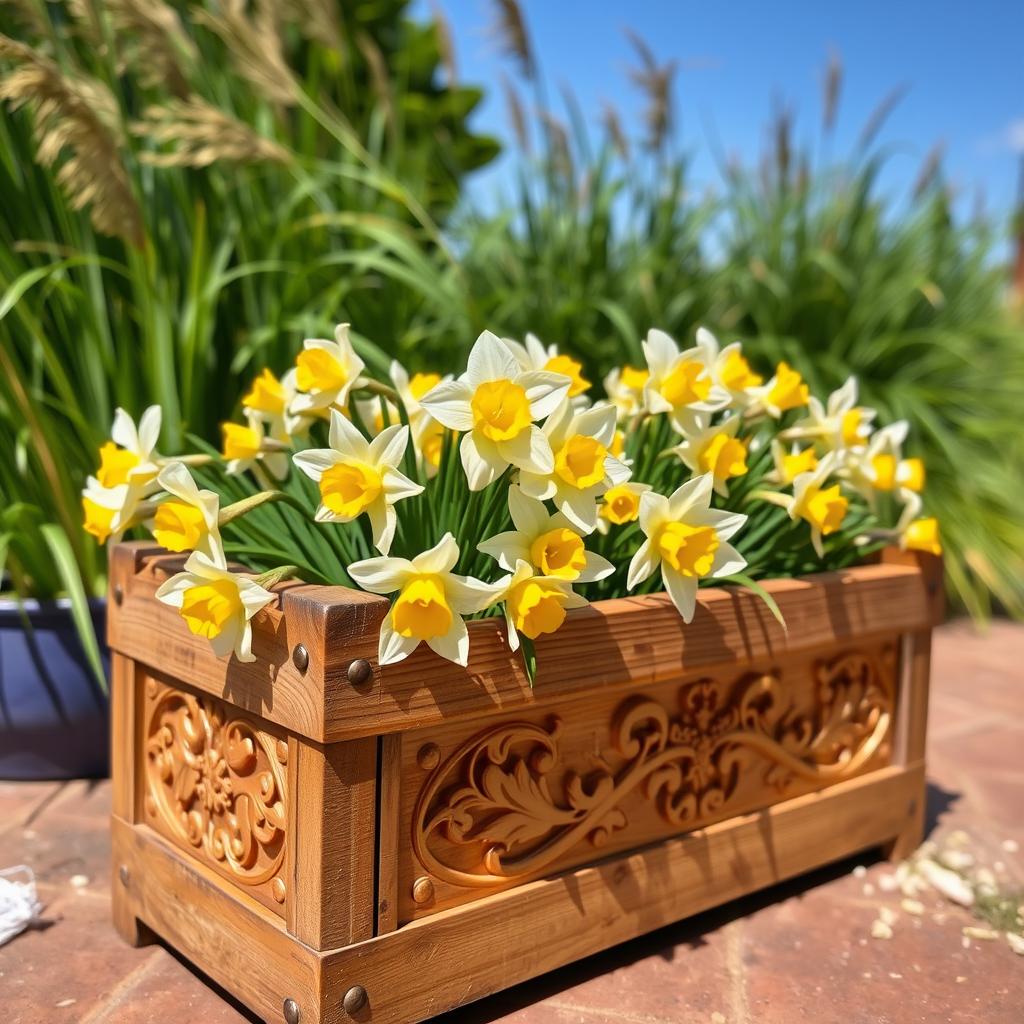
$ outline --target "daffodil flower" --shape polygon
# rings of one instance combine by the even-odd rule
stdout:
[[[857,379],[851,376],[842,386],[831,394],[824,405],[814,396],[808,397],[808,415],[782,434],[785,438],[812,439],[827,451],[841,451],[860,448],[866,445],[871,432],[871,423],[876,414],[875,410],[857,404],[858,392]]]
[[[461,458],[471,490],[481,490],[492,482],[511,464],[525,472],[545,474],[554,471],[554,458],[548,438],[535,423],[555,410],[567,395],[572,382],[566,376],[545,371],[522,371],[509,348],[489,331],[483,331],[469,354],[467,371],[458,380],[439,383],[420,399],[424,409],[445,427],[464,433],[460,445]]]
[[[379,664],[384,665],[396,663],[406,658],[423,642],[443,658],[465,667],[469,653],[469,635],[462,616],[481,611],[490,606],[505,588],[506,579],[490,585],[472,577],[457,575],[451,572],[459,558],[459,549],[452,535],[448,532],[437,545],[412,559],[385,557],[364,560],[348,566],[349,576],[363,589],[376,594],[399,594],[381,625],[379,644]]]
[[[275,479],[282,480],[287,476],[289,464],[288,458],[289,444],[267,435],[263,418],[255,410],[247,409],[245,424],[228,422],[222,423],[223,447],[222,454],[227,463],[226,472],[231,476],[255,467],[257,463],[262,463]]]
[[[698,585],[701,579],[718,576],[728,576],[742,571],[747,563],[728,541],[742,528],[748,517],[742,514],[711,509],[714,482],[709,472],[680,486],[669,498],[649,490],[641,496],[639,523],[646,538],[632,558],[627,575],[627,589],[633,589],[660,568],[663,582],[670,597],[685,622],[689,623],[694,615]]]
[[[391,380],[402,401],[408,418],[414,447],[420,467],[428,478],[432,478],[439,470],[446,428],[422,407],[420,400],[437,385],[451,380],[450,375],[443,377],[439,373],[427,372],[416,372],[411,377],[399,362],[393,361],[390,368]]]
[[[602,579],[614,572],[614,566],[600,555],[587,551],[582,538],[562,513],[550,514],[544,504],[526,496],[516,485],[509,487],[508,504],[515,530],[501,533],[480,543],[477,549],[495,558],[503,569],[514,572],[519,561],[525,562],[533,566],[541,575],[576,583],[591,582]]]
[[[623,525],[637,520],[639,516],[640,501],[642,494],[652,489],[649,484],[633,481],[629,481],[610,488],[604,495],[599,511],[597,531],[605,535],[609,530],[610,525]]]
[[[812,446],[801,448],[799,444],[794,442],[788,452],[782,442],[776,438],[771,441],[771,449],[774,465],[774,471],[765,478],[778,484],[789,485],[801,474],[812,471],[818,466],[818,458]]]
[[[588,600],[574,592],[569,580],[537,575],[528,561],[519,559],[512,575],[504,579],[495,600],[503,602],[509,646],[513,652],[520,648],[520,633],[532,641],[544,634],[555,632],[563,624],[568,609],[586,606]]]
[[[924,486],[925,474],[923,461],[917,458],[907,459],[902,458],[902,446],[910,427],[906,421],[899,421],[876,431],[870,438],[866,448],[847,452],[839,474],[847,479],[873,504],[877,492],[891,492],[897,489],[920,493]]]
[[[901,550],[915,550],[929,553],[938,556],[942,554],[942,547],[938,520],[934,517],[920,517],[922,503],[920,497],[912,491],[907,491],[904,507],[895,531]]]
[[[126,485],[136,486],[146,484],[155,479],[160,467],[160,457],[155,451],[161,428],[161,408],[156,404],[144,410],[137,427],[130,415],[122,408],[116,409],[111,432],[112,440],[104,444],[99,451],[101,463],[95,475],[100,487],[111,488]]]
[[[233,653],[240,662],[252,662],[256,660],[251,650],[252,636],[251,621],[255,614],[276,600],[276,596],[252,579],[230,572],[221,553],[212,558],[205,552],[196,549],[189,557],[182,572],[165,581],[156,592],[157,599],[177,609],[192,634],[207,638],[218,658]]]
[[[294,438],[305,437],[314,417],[294,414],[291,409],[298,392],[296,380],[298,371],[293,367],[279,379],[269,369],[264,368],[259,376],[254,380],[249,392],[242,399],[242,404],[247,413],[254,413],[267,425],[269,436],[284,443],[288,443]]]
[[[643,343],[643,349],[648,365],[649,375],[643,391],[646,409],[653,414],[667,413],[673,426],[680,434],[687,435],[693,428],[697,414],[717,412],[729,404],[730,394],[714,380],[711,362],[714,356],[709,344],[705,343],[681,352],[675,342],[666,332],[651,329]]]
[[[603,403],[582,411],[576,411],[567,401],[545,421],[543,431],[554,455],[552,468],[547,472],[521,470],[519,482],[524,494],[539,501],[551,499],[574,527],[586,534],[596,528],[598,499],[611,487],[626,481],[630,474],[629,468],[611,454],[610,449],[614,441],[616,416],[614,407]]]
[[[173,462],[163,468],[157,478],[157,483],[170,497],[160,502],[155,511],[152,533],[159,544],[170,551],[179,552],[192,549],[201,551],[215,561],[225,561],[219,530],[219,496],[212,491],[198,488],[186,466],[179,462]]]
[[[746,474],[748,470],[746,460],[748,452],[748,443],[736,437],[741,421],[740,415],[732,415],[716,425],[710,425],[710,417],[700,417],[695,424],[695,429],[683,442],[671,449],[695,475],[709,473],[713,476],[715,492],[725,497],[729,495],[728,480]]]
[[[643,410],[644,397],[644,389],[650,375],[647,369],[626,365],[614,369],[607,374],[603,382],[608,401],[616,408],[618,422],[623,422],[633,418]]]
[[[793,491],[791,495],[772,492],[756,492],[755,496],[786,509],[791,520],[803,519],[810,525],[812,544],[819,558],[824,558],[823,538],[835,532],[841,526],[849,507],[849,500],[842,494],[839,482],[827,487],[827,482],[840,466],[840,454],[833,451],[820,460],[814,469],[798,474],[793,481]]]
[[[385,555],[390,549],[397,522],[394,505],[397,501],[420,494],[424,488],[407,478],[398,468],[403,462],[409,438],[408,426],[396,425],[386,428],[371,441],[367,441],[354,425],[337,410],[332,410],[329,437],[330,448],[305,450],[292,456],[295,464],[308,476],[319,484],[321,500],[315,515],[315,521],[349,523],[365,513],[370,520],[375,548]]]
[[[712,381],[729,395],[729,405],[738,408],[745,408],[754,402],[764,381],[763,377],[752,369],[742,350],[742,343],[734,342],[721,349],[716,337],[705,328],[698,328],[696,335],[697,347],[702,351],[704,363],[709,366]]]
[[[350,390],[355,386],[365,366],[364,361],[356,354],[349,337],[349,324],[341,324],[336,327],[334,340],[318,339],[305,339],[303,350],[297,357],[295,382],[299,392],[292,401],[290,410],[293,414],[316,413],[331,407],[344,408],[347,404]]]
[[[593,385],[582,376],[582,364],[567,355],[559,353],[555,345],[545,346],[533,333],[527,333],[524,344],[509,338],[501,339],[513,354],[523,371],[546,371],[570,377],[569,398],[575,398],[582,395]]]
[[[82,494],[83,528],[102,544],[112,538],[115,543],[120,540],[125,530],[147,518],[152,511],[152,505],[147,499],[157,485],[152,481],[145,484],[123,483],[110,487],[104,487],[95,476],[89,476]]]
[[[777,365],[775,374],[761,389],[756,389],[749,410],[751,414],[762,411],[774,419],[778,419],[787,411],[806,406],[810,399],[809,387],[804,381],[801,374],[784,361],[780,361]]]

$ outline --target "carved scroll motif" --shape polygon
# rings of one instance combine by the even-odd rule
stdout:
[[[485,731],[466,742],[432,772],[418,799],[413,816],[413,845],[420,862],[436,877],[458,886],[485,887],[537,875],[583,841],[598,847],[629,824],[621,803],[634,791],[651,804],[665,824],[681,831],[724,815],[742,774],[757,773],[762,783],[783,795],[798,782],[804,790],[855,775],[883,749],[890,726],[893,697],[872,656],[849,653],[814,668],[814,698],[809,708],[797,708],[779,671],[747,676],[730,686],[709,678],[687,683],[678,691],[678,709],[672,714],[649,696],[633,695],[617,706],[610,724],[610,745],[600,754],[598,769],[584,774],[558,768],[562,722],[554,716],[545,727],[526,722],[508,722]],[[479,871],[444,862],[445,843],[430,842],[435,835],[460,848],[475,843],[479,849]],[[880,656],[892,666],[893,653],[889,647]]]
[[[264,890],[272,904],[283,904],[287,890],[281,872],[285,848],[285,789],[287,745],[257,729],[245,719],[228,717],[232,710],[222,702],[177,691],[148,680],[145,744],[147,791],[145,801],[146,818],[163,833],[188,846],[198,855],[242,885]]]

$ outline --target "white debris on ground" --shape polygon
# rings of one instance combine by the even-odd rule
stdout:
[[[1001,890],[997,874],[1003,873],[1006,865],[997,861],[991,868],[980,864],[970,849],[971,839],[964,831],[956,830],[940,841],[927,841],[892,873],[884,874],[875,879],[878,889],[883,893],[901,896],[900,909],[908,915],[915,927],[920,927],[927,907],[920,897],[933,894],[970,911],[979,920],[979,924],[961,927],[961,944],[967,950],[975,942],[1005,941],[1014,954],[1024,956],[1024,903],[1016,907],[1013,901],[1021,899],[1021,891]],[[871,938],[878,940],[890,940],[899,924],[899,915],[888,906],[881,906],[870,928]],[[1020,846],[1015,840],[1007,839],[1000,845],[1005,854],[1019,853]],[[946,923],[948,914],[936,912],[931,915],[932,922],[939,925]],[[867,868],[860,864],[852,870],[854,877],[864,880]],[[875,887],[867,882],[862,887],[865,896],[872,896]]]

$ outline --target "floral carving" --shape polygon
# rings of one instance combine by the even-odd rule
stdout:
[[[503,723],[471,738],[435,769],[420,794],[413,816],[413,845],[419,859],[434,876],[460,886],[490,886],[539,874],[581,841],[600,846],[629,823],[621,804],[634,791],[652,804],[667,828],[683,829],[721,817],[745,773],[757,773],[762,782],[783,794],[799,782],[805,790],[855,775],[884,749],[891,721],[892,696],[874,657],[854,652],[814,666],[814,697],[808,709],[797,708],[779,672],[746,675],[730,686],[710,678],[682,685],[674,714],[652,698],[635,694],[621,703],[612,716],[609,747],[601,754],[598,768],[584,775],[572,770],[557,771],[562,721],[553,717],[545,726],[524,722]],[[458,846],[479,845],[478,871],[444,861],[444,845],[430,842],[437,835]],[[890,648],[880,656],[891,663]]]
[[[273,904],[284,903],[285,885],[281,872],[285,846],[285,776],[286,746],[243,719],[227,717],[231,710],[221,702],[159,686],[152,679],[149,684],[146,744],[146,815],[161,831],[189,847],[239,883],[263,890]]]

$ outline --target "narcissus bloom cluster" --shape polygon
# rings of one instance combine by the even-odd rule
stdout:
[[[308,339],[285,374],[263,369],[243,396],[240,421],[223,424],[223,447],[175,457],[159,454],[160,409],[146,409],[137,424],[121,409],[83,494],[84,528],[102,542],[142,526],[170,551],[189,553],[182,570],[162,585],[156,596],[177,610],[188,630],[209,640],[218,655],[253,661],[251,619],[276,599],[272,585],[285,577],[360,587],[392,601],[380,631],[379,663],[398,662],[422,646],[462,667],[469,663],[472,633],[465,620],[500,614],[510,652],[522,649],[532,679],[535,640],[556,631],[592,598],[664,590],[686,624],[696,613],[700,586],[725,580],[760,592],[756,579],[848,565],[882,543],[940,553],[938,522],[922,514],[925,467],[905,451],[906,423],[875,428],[876,411],[861,405],[853,378],[821,402],[794,366],[761,367],[739,341],[723,346],[704,328],[687,348],[659,329],[650,331],[630,362],[607,373],[600,398],[580,361],[529,334],[522,343],[486,331],[475,341],[462,374],[445,374],[442,368],[412,373],[393,361],[388,382],[372,377],[345,324],[329,339]],[[228,563],[229,556],[263,572],[242,572]]]

